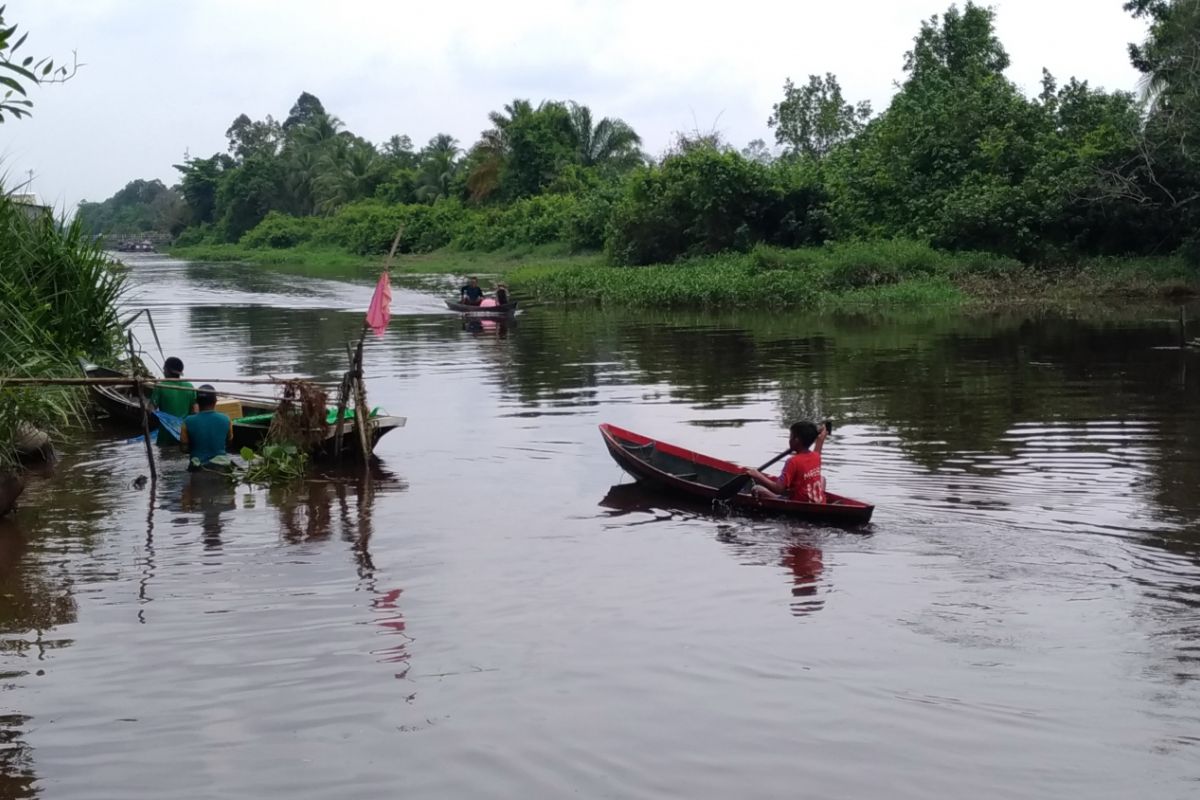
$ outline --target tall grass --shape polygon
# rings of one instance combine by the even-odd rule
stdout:
[[[78,222],[62,228],[49,214],[30,219],[24,207],[0,197],[0,301],[5,304],[6,318],[50,332],[52,341],[60,352],[93,357],[110,355],[117,346],[123,328],[119,316],[118,304],[125,287],[125,277],[115,270],[98,245],[87,238]]]
[[[118,306],[125,285],[124,276],[114,269],[98,246],[87,239],[78,223],[63,227],[47,214],[32,219],[25,208],[0,194],[0,401],[0,469],[16,464],[15,440],[18,430],[26,424],[52,431],[81,416],[83,393],[71,389],[6,385],[4,377],[34,377],[78,375],[77,356],[105,359],[118,353],[123,327]]]
[[[71,364],[71,357],[54,342],[51,332],[21,317],[13,306],[0,299],[0,316],[7,322],[0,330],[0,472],[18,465],[17,443],[23,430],[32,426],[53,436],[83,416],[84,395],[81,389],[74,387],[16,385],[4,382],[6,377],[51,377],[77,374],[79,369]]]
[[[1178,257],[1149,260],[1095,259],[1067,267],[1031,267],[1009,258],[978,252],[944,252],[912,240],[832,243],[821,247],[787,249],[760,245],[747,253],[730,253],[647,267],[616,267],[590,263],[567,265],[555,262],[529,264],[508,272],[508,280],[518,294],[561,302],[577,301],[638,307],[760,307],[839,308],[886,305],[896,307],[973,302],[1017,302],[1033,299],[1080,299],[1096,297],[1157,297],[1198,292],[1200,275]]]
[[[1018,261],[977,253],[946,254],[918,242],[896,241],[842,243],[819,247],[792,249],[760,246],[745,254],[732,253],[693,259],[674,264],[639,267],[529,265],[509,272],[509,280],[520,293],[558,301],[588,301],[640,307],[700,306],[711,307],[830,307],[852,305],[951,303],[963,298],[953,279],[962,273],[999,274],[1022,270]]]

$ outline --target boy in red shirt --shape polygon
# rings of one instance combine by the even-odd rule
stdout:
[[[789,446],[796,453],[788,459],[780,477],[776,480],[755,469],[748,469],[747,474],[751,476],[757,485],[753,487],[753,493],[758,496],[781,497],[789,500],[813,503],[825,503],[825,481],[821,473],[821,452],[829,427],[806,421],[794,423],[790,428]]]

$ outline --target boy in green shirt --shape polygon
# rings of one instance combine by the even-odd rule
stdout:
[[[195,412],[197,408],[196,401],[197,395],[191,382],[180,380],[184,366],[182,360],[176,357],[168,357],[164,363],[165,380],[158,382],[149,399],[153,409],[182,419]],[[164,426],[160,426],[158,437],[161,444],[175,444],[176,440]]]

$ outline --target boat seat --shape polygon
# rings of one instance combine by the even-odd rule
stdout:
[[[643,445],[636,445],[625,442],[621,442],[622,447],[628,451],[635,453],[639,453],[648,454],[653,452],[655,447],[655,442],[650,442]]]
[[[698,473],[692,472],[690,473],[671,473],[674,477],[685,480],[692,481],[698,477]]]

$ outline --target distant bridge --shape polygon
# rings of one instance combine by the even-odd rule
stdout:
[[[137,233],[112,233],[101,236],[101,243],[104,248],[110,250],[133,250],[145,247],[145,243],[149,244],[150,248],[157,250],[171,243],[174,238],[171,234],[162,232],[141,232]]]

